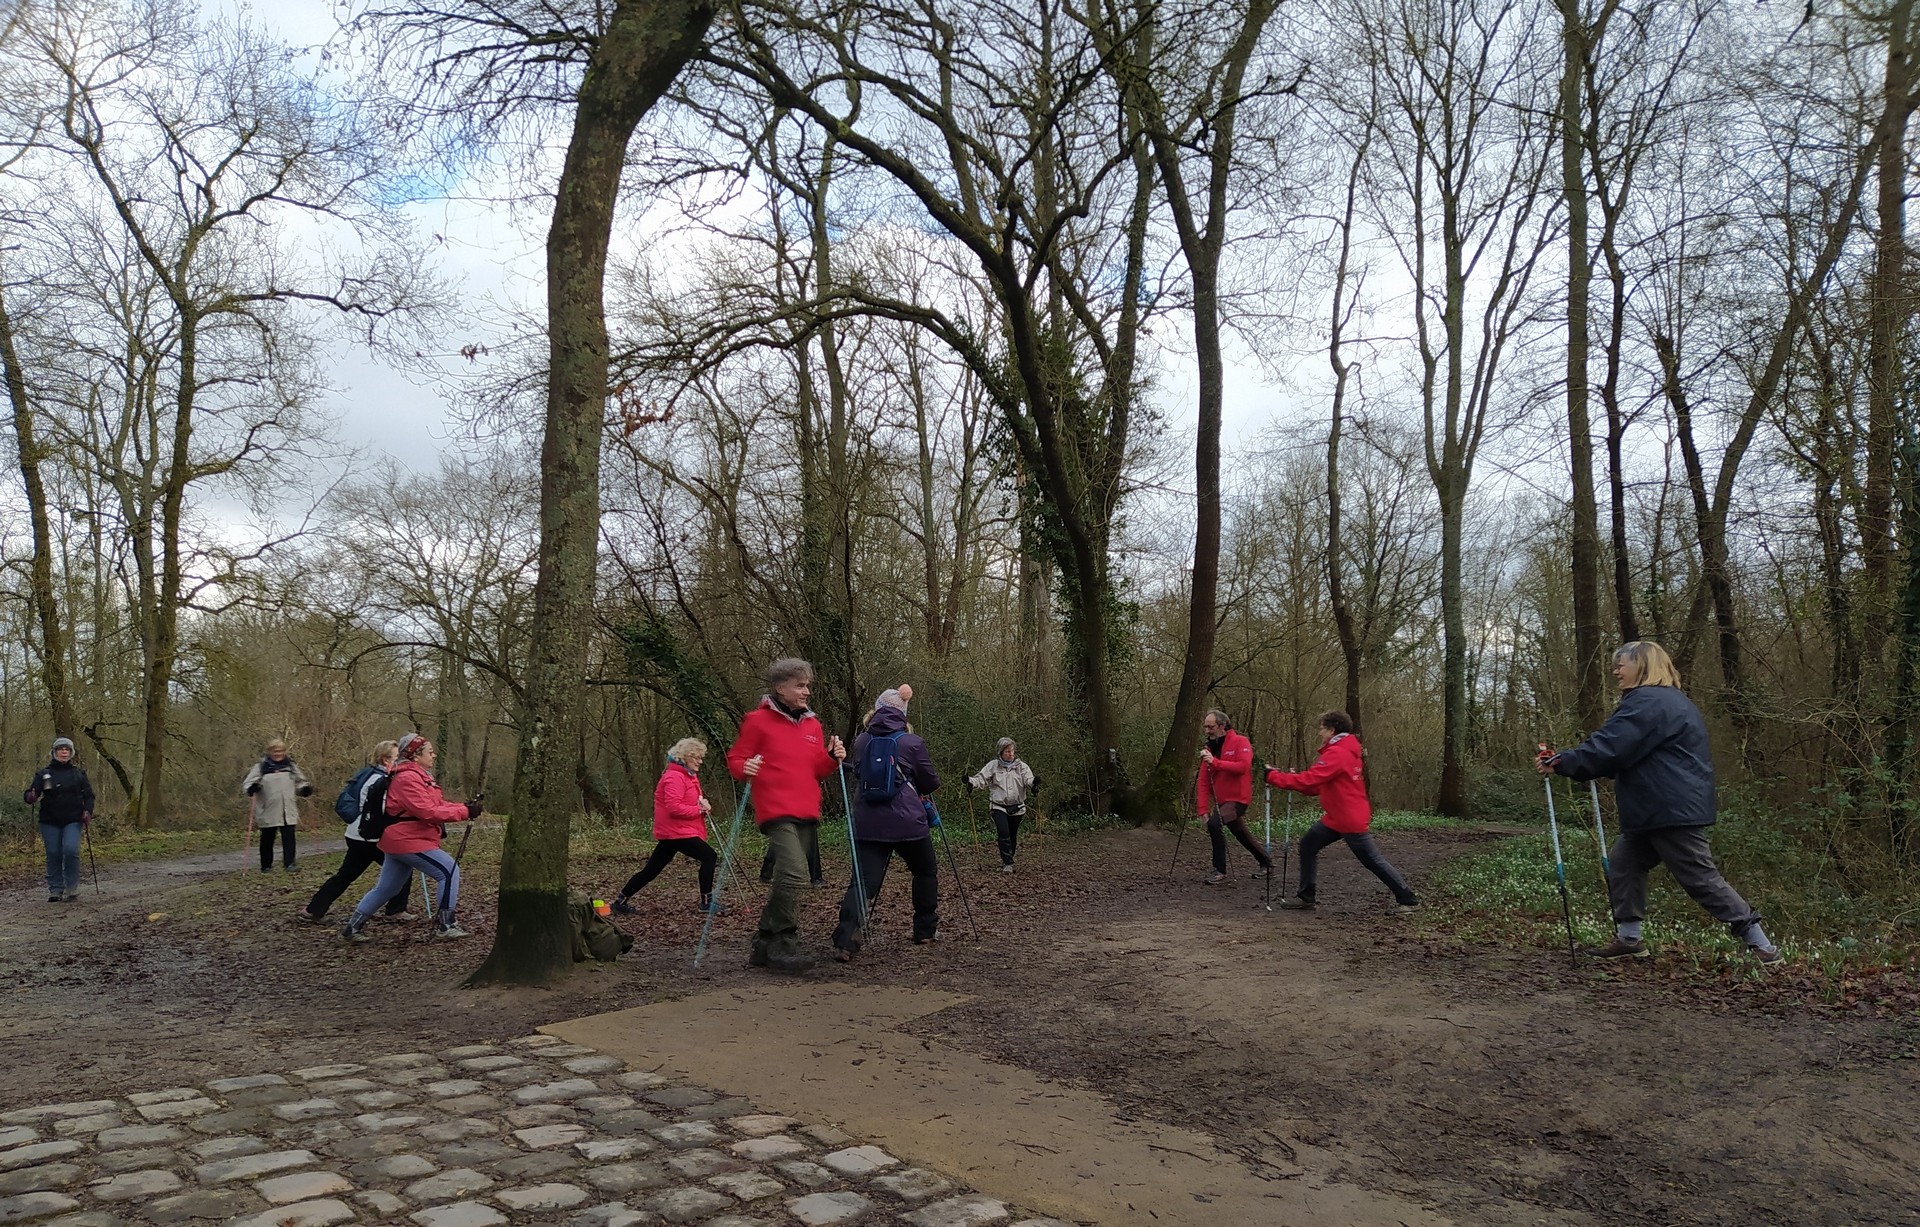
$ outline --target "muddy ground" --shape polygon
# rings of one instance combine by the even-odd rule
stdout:
[[[1286,1180],[1333,1155],[1342,1180],[1405,1197],[1465,1224],[1552,1223],[1556,1209],[1589,1223],[1790,1224],[1920,1223],[1920,1072],[1900,1022],[1799,1010],[1762,1012],[1778,994],[1692,993],[1644,967],[1572,969],[1550,950],[1494,948],[1453,939],[1435,916],[1390,920],[1380,887],[1337,848],[1327,856],[1318,912],[1265,913],[1256,881],[1202,888],[1204,844],[1190,837],[1171,876],[1172,837],[1147,831],[1029,840],[1018,875],[960,853],[980,941],[949,891],[943,942],[920,948],[906,942],[905,880],[887,883],[873,948],[851,967],[822,961],[819,980],[964,992],[969,1000],[912,1024],[924,1035],[1108,1097],[1123,1114],[1212,1133],[1266,1179]],[[536,1025],[758,979],[743,963],[760,889],[749,874],[701,972],[688,966],[699,928],[690,863],[678,862],[642,897],[643,915],[622,922],[641,940],[617,966],[584,966],[559,989],[516,991],[460,989],[490,941],[493,833],[481,833],[472,856],[466,943],[427,942],[424,926],[379,925],[377,941],[357,948],[290,918],[338,857],[314,855],[298,875],[260,874],[241,853],[109,869],[78,905],[52,905],[25,883],[0,893],[0,1045],[9,1105],[170,1084],[210,1072],[342,1059],[448,1037],[477,1041],[520,1035]],[[1419,887],[1433,865],[1486,836],[1428,831],[1382,836],[1382,846]],[[581,862],[575,880],[605,894],[642,858],[638,846],[631,864]],[[805,931],[823,952],[837,891],[810,892]]]

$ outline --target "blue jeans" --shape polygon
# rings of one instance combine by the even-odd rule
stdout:
[[[46,873],[49,895],[77,894],[81,880],[80,853],[83,831],[82,823],[52,824],[43,822],[38,824],[46,855]]]
[[[436,884],[431,898],[436,921],[443,928],[454,923],[459,884],[458,866],[451,855],[440,849],[410,854],[387,853],[377,883],[365,894],[357,905],[351,922],[357,927],[365,924],[382,905],[396,896],[404,898],[414,871],[422,872]]]

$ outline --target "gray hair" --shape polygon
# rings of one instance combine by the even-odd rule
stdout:
[[[1233,722],[1226,712],[1218,708],[1209,708],[1204,715],[1213,719],[1224,729],[1230,730],[1234,727]]]
[[[797,657],[786,657],[775,660],[766,670],[766,683],[769,689],[776,689],[790,682],[801,680],[812,681],[814,674],[813,666],[807,661]]]
[[[673,760],[685,763],[689,756],[705,757],[708,747],[704,741],[695,737],[684,737],[673,744],[668,751],[668,757]]]

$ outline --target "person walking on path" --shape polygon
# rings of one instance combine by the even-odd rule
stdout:
[[[657,782],[653,805],[653,831],[656,843],[646,864],[629,879],[612,904],[612,911],[626,915],[637,914],[629,899],[652,881],[679,854],[699,864],[700,911],[715,910],[713,893],[718,855],[705,838],[707,817],[712,805],[703,793],[698,774],[707,752],[706,743],[690,736],[675,743],[668,752],[668,764]]]
[[[852,797],[854,855],[859,869],[848,885],[832,940],[839,962],[851,961],[862,949],[864,922],[879,894],[892,858],[897,853],[912,875],[913,941],[922,945],[936,940],[938,928],[938,864],[927,799],[941,783],[924,740],[912,731],[906,719],[908,699],[892,688],[880,696],[853,748],[855,787]]]
[[[1703,716],[1682,689],[1679,675],[1667,653],[1659,645],[1635,640],[1615,650],[1611,667],[1621,692],[1619,703],[1602,728],[1574,748],[1541,756],[1538,771],[1583,780],[1613,777],[1620,833],[1609,852],[1608,890],[1616,938],[1590,953],[1605,960],[1648,957],[1642,931],[1647,905],[1647,876],[1656,865],[1665,864],[1678,884],[1768,966],[1778,966],[1785,958],[1764,933],[1760,915],[1729,885],[1713,861],[1706,830],[1716,821],[1715,775]]]
[[[1219,885],[1228,881],[1225,831],[1230,829],[1242,846],[1253,855],[1260,867],[1255,877],[1271,872],[1272,859],[1251,836],[1244,819],[1251,800],[1253,754],[1248,738],[1234,730],[1229,716],[1219,709],[1209,709],[1202,724],[1206,742],[1200,753],[1202,763],[1196,781],[1196,809],[1207,816],[1206,827],[1212,847],[1212,871],[1203,881],[1208,885]]]
[[[243,781],[243,792],[250,800],[252,825],[259,831],[260,868],[263,873],[271,871],[276,832],[281,838],[283,869],[288,872],[296,871],[297,861],[295,833],[299,817],[298,798],[312,795],[314,787],[305,773],[290,756],[285,742],[276,738],[267,744],[264,757],[250,769]]]
[[[1371,811],[1364,782],[1362,748],[1352,732],[1352,719],[1343,711],[1328,711],[1320,717],[1319,730],[1324,742],[1317,760],[1303,773],[1289,773],[1269,769],[1265,778],[1269,785],[1319,797],[1324,815],[1302,835],[1299,846],[1299,881],[1296,895],[1280,900],[1282,909],[1303,910],[1314,908],[1317,889],[1317,855],[1329,845],[1344,840],[1357,859],[1389,888],[1395,898],[1394,914],[1407,914],[1419,907],[1419,901],[1401,873],[1382,856],[1369,833]]]
[[[809,880],[806,867],[808,839],[816,838],[821,809],[821,782],[837,770],[847,751],[840,738],[828,735],[809,705],[814,671],[809,663],[796,657],[773,661],[767,673],[768,692],[755,709],[747,713],[726,761],[734,779],[751,783],[756,824],[767,840],[773,863],[772,888],[760,917],[749,960],[752,966],[795,972],[811,969],[815,960],[801,951],[798,935],[799,893]]]
[[[38,826],[45,854],[49,903],[76,902],[81,878],[80,853],[84,830],[91,821],[95,797],[86,773],[74,762],[74,743],[66,737],[55,737],[48,763],[38,770],[22,796],[27,806],[39,805]]]
[[[456,860],[441,848],[446,823],[475,820],[482,809],[478,798],[464,803],[448,801],[430,773],[437,757],[435,745],[418,733],[409,732],[397,742],[397,759],[387,780],[381,807],[386,820],[377,840],[385,857],[377,882],[361,899],[343,930],[343,939],[356,942],[371,940],[363,931],[374,912],[397,895],[404,897],[415,871],[426,874],[437,893],[435,912],[438,938],[455,939],[471,936],[455,922],[459,888],[459,869]]]
[[[346,854],[338,870],[321,885],[307,905],[296,914],[296,919],[307,924],[319,923],[346,888],[358,880],[369,866],[384,864],[385,857],[376,840],[361,837],[361,824],[370,791],[376,781],[388,775],[397,756],[397,741],[384,740],[376,744],[367,764],[346,783],[335,803],[336,813],[348,822],[345,831]],[[386,904],[386,919],[403,922],[414,919],[408,910],[410,889],[397,894]]]
[[[991,818],[994,824],[1003,873],[1013,873],[1020,825],[1024,817],[1029,793],[1037,798],[1039,782],[1028,764],[1018,758],[1016,742],[1010,737],[1001,737],[997,747],[997,756],[965,781],[968,792],[981,788],[987,789]]]

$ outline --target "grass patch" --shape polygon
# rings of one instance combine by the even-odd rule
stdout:
[[[1895,888],[1857,896],[1841,891],[1819,855],[1809,852],[1792,823],[1769,811],[1729,807],[1711,832],[1717,865],[1762,915],[1770,937],[1789,955],[1793,987],[1826,1004],[1920,1015],[1920,928],[1911,890]],[[1537,834],[1511,837],[1437,867],[1430,880],[1430,922],[1464,938],[1564,948],[1566,933],[1546,822],[1539,820]],[[1712,919],[1660,869],[1651,874],[1645,937],[1663,967],[1689,977],[1753,980],[1767,976],[1723,925]],[[1613,928],[1591,811],[1575,812],[1570,826],[1564,805],[1560,832],[1576,944],[1597,945],[1612,937]]]

